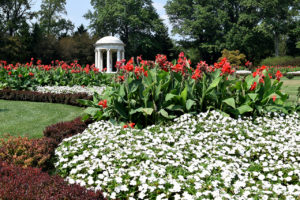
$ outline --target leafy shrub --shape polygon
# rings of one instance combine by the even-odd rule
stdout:
[[[282,75],[279,71],[276,74],[276,80],[272,82],[266,68],[262,67],[244,79],[239,79],[234,76],[234,71],[226,58],[212,66],[208,66],[205,62],[200,61],[195,70],[190,67],[188,61],[182,52],[174,65],[167,61],[165,56],[159,54],[156,60],[156,66],[152,69],[142,60],[140,65],[134,66],[132,58],[126,65],[119,63],[120,73],[117,80],[113,87],[108,87],[103,95],[95,94],[93,100],[80,100],[79,102],[88,107],[85,112],[95,120],[109,119],[118,123],[128,123],[132,122],[136,123],[138,127],[145,127],[148,125],[161,123],[186,113],[198,113],[213,109],[221,110],[235,117],[242,115],[250,115],[254,116],[263,114],[264,112],[275,111],[283,112],[287,113],[290,108],[285,106],[284,103],[288,97],[279,91],[283,83],[279,81]],[[277,95],[275,99],[274,94]]]
[[[260,65],[275,66],[300,66],[300,57],[283,56],[279,56],[281,57],[269,57],[261,61]]]
[[[92,121],[90,120],[82,121],[82,119],[83,118],[79,117],[69,122],[60,122],[56,124],[51,125],[45,128],[45,129],[43,132],[44,136],[48,138],[50,138],[54,140],[56,145],[58,145],[63,139],[83,132]]]
[[[9,100],[31,101],[38,102],[42,102],[59,103],[77,106],[83,106],[77,102],[77,99],[92,99],[92,96],[89,95],[85,93],[69,94],[63,94],[43,93],[31,91],[22,91],[7,89],[2,89],[4,90],[0,90],[0,99]]]
[[[47,200],[51,199],[86,200],[98,200],[105,199],[100,191],[96,193],[92,191],[86,189],[76,184],[70,185],[66,182],[61,177],[57,176],[51,176],[47,173],[43,172],[39,169],[30,167],[26,168],[19,167],[5,163],[6,162],[0,162],[0,198],[3,200],[23,200],[34,199]]]
[[[0,160],[17,165],[28,167],[37,167],[41,168],[45,170],[53,167],[50,159],[54,154],[55,149],[57,145],[55,145],[55,141],[51,138],[33,139],[24,138],[20,137],[8,137],[10,138],[0,139]]]
[[[287,77],[289,79],[293,79],[294,77],[294,75],[292,74],[286,74],[285,77]]]
[[[226,49],[225,48],[222,52],[222,55],[220,59],[219,57],[219,62],[224,58],[226,58],[231,64],[231,65],[235,67],[238,66],[242,65],[246,60],[246,56],[244,54],[240,53],[240,51],[239,50],[231,51],[230,51]]]

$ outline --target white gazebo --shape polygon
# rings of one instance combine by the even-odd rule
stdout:
[[[106,52],[107,60],[106,58],[107,64],[106,63],[107,72],[109,73],[113,72],[113,53],[117,53],[117,61],[119,61],[125,58],[125,52],[124,48],[125,44],[119,39],[115,37],[111,36],[106,36],[97,41],[95,45],[95,67],[99,69],[99,71],[102,71],[103,69],[103,53]]]

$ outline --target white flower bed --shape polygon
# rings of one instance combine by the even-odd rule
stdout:
[[[168,127],[152,126],[143,130],[125,129],[115,126],[108,122],[101,121],[91,124],[87,130],[82,134],[65,139],[55,152],[58,159],[56,166],[64,177],[71,183],[76,183],[95,190],[103,190],[109,198],[130,199],[223,199],[297,199],[300,195],[300,116],[296,114],[285,117],[281,116],[257,118],[253,123],[251,119],[237,120],[223,116],[217,112],[213,111],[209,113],[202,113],[196,116],[184,115],[175,120],[174,124]]]
[[[85,87],[76,85],[74,86],[40,86],[36,87],[35,91],[43,93],[49,93],[47,92],[58,94],[65,94],[69,93],[73,94],[78,93],[86,93],[90,95],[94,95],[94,91],[100,94],[102,94],[106,88],[107,87],[92,86],[94,87]]]

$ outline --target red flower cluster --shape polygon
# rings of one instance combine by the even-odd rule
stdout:
[[[246,68],[247,67],[252,66],[252,62],[248,61],[245,63]]]
[[[103,109],[107,108],[107,100],[101,100],[98,104],[98,105],[103,107]]]
[[[205,71],[210,71],[210,72],[214,70],[214,68],[210,66],[207,65],[205,61],[200,61],[197,65],[196,69],[193,74],[191,78],[196,80],[202,77],[202,72]]]
[[[169,71],[172,66],[173,68],[173,64],[167,60],[167,56],[162,54],[157,54],[156,56],[155,63],[157,63],[161,69],[167,72]]]
[[[141,64],[140,68],[139,66],[134,66],[134,60],[133,56],[125,65],[123,64],[127,61],[125,60],[117,61],[116,66],[116,68],[120,70],[122,72],[126,74],[130,72],[134,72],[138,80],[141,75],[142,77],[142,75],[147,77],[148,75],[148,71],[145,70],[144,67],[145,66],[148,64],[147,61],[142,60],[142,58],[140,55],[137,60]],[[125,74],[118,76],[118,81],[124,81],[125,79]]]
[[[183,76],[184,75],[188,72],[187,71],[188,67],[190,70],[191,61],[186,58],[183,52],[182,51],[179,55],[179,57],[177,61],[177,64],[175,66],[171,66],[172,71],[177,72],[181,72]]]
[[[221,74],[222,77],[224,74],[230,74],[230,75],[234,73],[235,71],[235,70],[231,68],[231,66],[226,57],[222,59],[219,63],[215,63],[214,66],[214,67],[218,69],[221,68],[222,73]]]
[[[136,66],[134,70],[135,76],[136,74],[137,79],[139,79],[140,75],[143,75],[147,77],[148,75],[148,71],[145,71],[143,66],[139,67]]]
[[[123,69],[127,71],[128,72],[130,72],[134,70],[134,58],[133,57],[125,64],[127,65],[123,66]]]
[[[5,61],[1,61],[0,59],[0,68],[2,67],[7,71],[9,75],[13,74],[8,72],[10,72],[12,70],[16,70],[20,67],[23,67],[28,69],[32,68],[33,69],[43,70],[46,71],[55,70],[59,68],[63,69],[67,74],[69,71],[69,69],[71,73],[81,73],[83,72],[89,75],[90,71],[94,71],[96,73],[100,72],[98,71],[100,70],[96,68],[94,64],[92,65],[87,65],[84,67],[77,63],[78,61],[76,60],[72,63],[69,65],[63,61],[56,60],[55,62],[53,61],[51,61],[51,65],[42,65],[42,61],[41,60],[37,60],[37,65],[33,65],[34,58],[31,58],[31,62],[30,63],[26,63],[26,65],[21,65],[20,63],[14,64],[16,65],[11,64],[7,64],[7,62]],[[29,72],[29,76],[34,76],[34,74],[30,74]],[[54,67],[54,62],[57,65],[55,66]]]
[[[265,74],[264,76],[263,71],[266,70],[268,71],[267,67],[263,65],[264,66],[262,66],[259,68],[254,72],[253,73],[252,75],[254,79],[256,76],[259,76],[259,83],[264,83]],[[269,74],[270,78],[272,78],[271,75],[272,74]]]
[[[130,122],[132,123],[126,124],[122,127],[124,128],[128,128],[129,127],[134,128],[135,124],[136,123]]]
[[[198,67],[194,72],[192,76],[191,77],[191,78],[196,80],[201,78],[202,76],[202,72]]]
[[[279,70],[277,71],[275,77],[276,75],[276,80],[280,81],[280,78],[283,76],[281,72]]]
[[[273,102],[275,102],[277,97],[275,94],[272,98]]]
[[[251,86],[250,90],[252,91],[256,89],[257,83],[255,81]]]

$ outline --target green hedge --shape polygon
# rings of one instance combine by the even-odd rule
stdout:
[[[275,66],[300,66],[300,57],[283,56],[279,57],[269,57],[261,61],[260,65]]]

